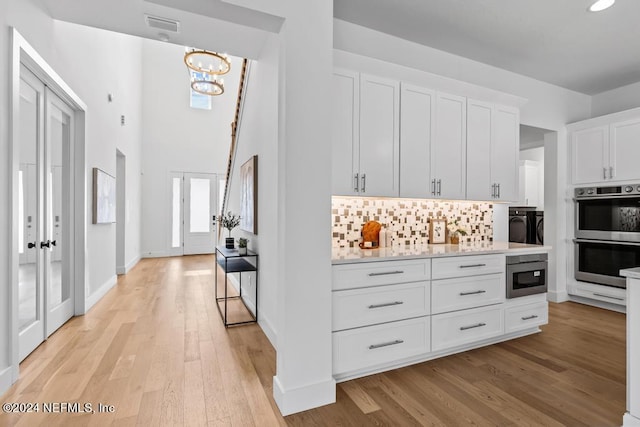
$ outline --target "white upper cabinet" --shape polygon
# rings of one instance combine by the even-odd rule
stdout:
[[[360,79],[360,141],[359,150],[360,158],[359,175],[361,195],[399,197],[399,135],[400,85],[397,81],[361,74]]]
[[[435,92],[427,89],[402,83],[401,88],[401,115],[400,124],[401,128],[400,189],[400,196],[412,198],[429,198],[434,197],[434,186],[431,180],[430,160],[431,156],[431,145],[433,137],[433,128]]]
[[[519,113],[517,109],[499,106],[493,104],[469,99],[467,103],[467,199],[476,200],[489,200],[512,201],[518,200],[518,191],[519,119]]]
[[[640,118],[626,121],[613,123],[610,126],[610,146],[609,150],[610,168],[610,179],[615,181],[636,180],[640,179],[640,168],[637,163],[640,158]]]
[[[352,195],[397,197],[399,193],[399,118],[400,88],[399,82],[343,70],[334,70],[333,85],[332,138],[332,194],[337,195]]]
[[[627,120],[611,122],[613,123],[578,130],[571,133],[572,155],[572,176],[574,184],[584,184],[636,180],[640,179],[640,170],[637,165],[637,160],[640,156],[640,117]]]
[[[431,197],[449,199],[464,199],[466,194],[466,127],[467,123],[466,112],[466,97],[436,93],[436,104],[434,137],[431,146],[431,157],[430,161],[432,182],[435,187],[435,194]]]
[[[605,125],[573,132],[571,137],[573,156],[572,161],[573,184],[591,183],[605,181],[609,176],[609,126]]]
[[[359,166],[359,91],[359,73],[343,70],[334,70],[333,84],[332,135],[332,192],[336,195],[358,195],[359,184],[355,181]]]

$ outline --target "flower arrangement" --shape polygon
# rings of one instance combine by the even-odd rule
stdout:
[[[459,222],[457,219],[452,222],[448,222],[447,228],[449,232],[450,238],[452,244],[459,243],[460,236],[465,236],[468,234],[465,228],[459,224]]]
[[[215,215],[213,218],[214,223],[217,221],[222,227],[227,229],[229,237],[231,236],[231,231],[240,224],[241,217],[232,213],[233,212],[229,211],[225,214],[223,213],[216,217]]]

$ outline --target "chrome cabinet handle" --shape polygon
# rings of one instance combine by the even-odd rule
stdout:
[[[603,178],[606,179],[607,179],[607,173],[606,168],[603,167]]]
[[[477,324],[468,326],[463,326],[459,328],[462,331],[475,328],[486,326],[486,323],[482,323],[482,322]]]
[[[404,271],[398,270],[394,271],[385,272],[373,273],[369,273],[368,275],[371,277],[389,275],[400,274],[404,273]]]
[[[404,341],[402,340],[394,340],[394,341],[378,344],[371,345],[368,347],[370,350],[395,345],[404,343]]]
[[[481,263],[477,264],[465,265],[460,265],[459,268],[468,268],[481,267],[486,266],[486,263]]]
[[[373,304],[368,306],[369,309],[373,309],[387,307],[391,306],[402,305],[403,303],[403,301],[393,301],[395,302],[377,304]]]
[[[613,167],[611,166],[610,165],[609,170],[610,177],[612,180],[614,176],[613,173]]]
[[[534,319],[539,317],[536,315],[531,315],[529,316],[523,317],[520,319],[525,320],[529,320]]]
[[[437,195],[441,195],[441,179],[438,179],[437,182]]]
[[[366,190],[366,174],[362,174],[361,179],[362,184],[361,187],[361,191],[363,194]]]
[[[464,292],[460,292],[459,295],[462,296],[472,295],[486,293],[486,291],[484,290],[478,290],[476,291]]]
[[[434,195],[436,194],[436,181],[437,180],[433,179],[431,181],[432,190],[431,188],[431,194]]]
[[[497,196],[495,197],[500,198],[500,192],[501,194],[500,187],[500,183],[498,183],[497,186]]]
[[[612,299],[617,300],[624,301],[625,299],[626,298],[612,296],[598,293],[593,293],[594,296],[598,296]]]
[[[355,192],[359,192],[359,175],[357,172],[354,176],[354,190]]]

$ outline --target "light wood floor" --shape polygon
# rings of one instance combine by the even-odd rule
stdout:
[[[282,419],[272,398],[272,378],[275,373],[275,352],[257,325],[224,329],[213,298],[213,256],[194,256],[142,260],[128,275],[119,277],[118,285],[85,316],[72,319],[21,364],[21,378],[0,400],[4,402],[90,402],[96,411],[99,403],[115,406],[115,413],[75,414],[41,413],[17,415],[0,414],[0,426],[73,425],[169,425],[296,426],[319,425],[471,425],[618,426],[625,409],[625,315],[572,303],[550,304],[550,323],[540,334],[337,385],[337,403]]]

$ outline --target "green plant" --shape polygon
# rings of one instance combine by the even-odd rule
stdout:
[[[248,243],[249,239],[243,238],[239,238],[238,240],[238,244],[240,248],[246,248]]]
[[[213,219],[214,223],[218,222],[222,227],[228,230],[229,237],[231,237],[231,233],[232,229],[238,226],[240,222],[241,217],[232,213],[231,211],[226,212],[228,213],[217,216],[214,216]]]
[[[462,236],[466,236],[467,235],[467,231],[459,225],[459,221],[457,219],[452,222],[448,223],[448,224],[447,228],[451,234],[458,234]]]

